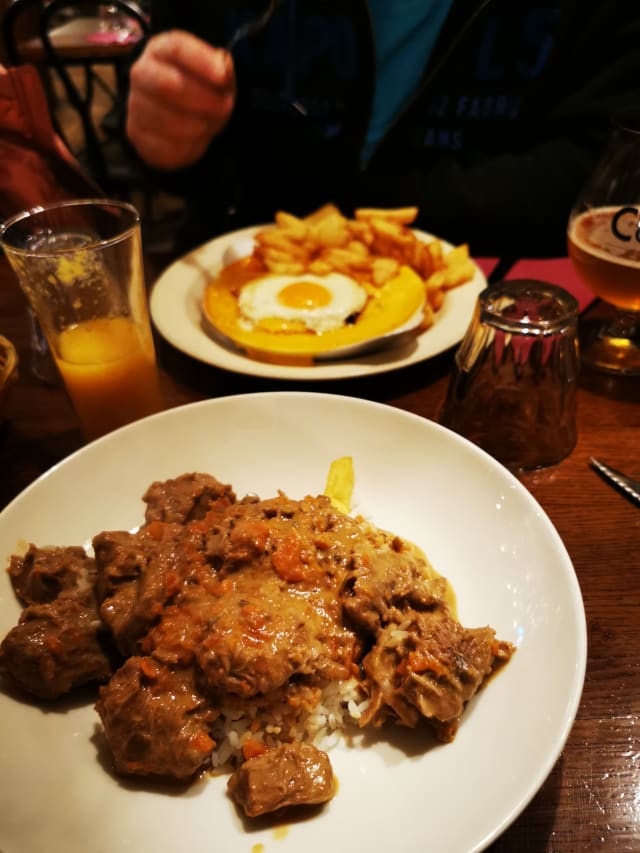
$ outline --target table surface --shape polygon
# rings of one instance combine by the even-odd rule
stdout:
[[[614,377],[582,369],[578,394],[578,443],[571,455],[558,466],[521,476],[521,480],[545,510],[567,547],[580,584],[587,618],[589,647],[587,671],[581,704],[569,740],[547,780],[522,815],[489,849],[494,853],[576,853],[580,851],[640,851],[640,509],[603,482],[588,465],[592,455],[640,479],[640,378]],[[20,374],[9,398],[5,422],[0,428],[0,509],[43,472],[83,444],[78,423],[64,391],[37,381],[31,373],[25,300],[4,257],[0,261],[0,332],[15,342],[21,360]],[[167,406],[235,393],[288,389],[320,390],[380,401],[436,420],[446,389],[454,351],[449,351],[429,361],[381,376],[317,384],[261,379],[228,373],[192,360],[158,338],[157,345]],[[167,259],[147,259],[147,277],[151,284]]]

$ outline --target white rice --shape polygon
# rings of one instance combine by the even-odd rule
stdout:
[[[222,707],[220,715],[213,727],[212,736],[216,742],[211,758],[213,770],[228,772],[244,760],[242,746],[249,741],[255,741],[271,748],[283,742],[309,742],[326,751],[334,747],[349,728],[355,727],[369,703],[357,679],[328,683],[319,693],[317,702],[311,708],[293,707],[283,698],[266,705],[255,700],[248,700]]]

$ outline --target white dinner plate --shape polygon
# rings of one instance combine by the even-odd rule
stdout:
[[[222,269],[225,253],[236,244],[243,245],[260,228],[256,226],[229,233],[204,244],[173,263],[157,279],[150,294],[150,312],[156,328],[167,341],[184,353],[205,363],[234,372],[255,376],[296,380],[328,380],[382,373],[401,368],[435,356],[460,342],[470,322],[478,293],[486,286],[486,277],[477,265],[473,280],[447,292],[444,306],[436,313],[434,326],[398,345],[355,357],[333,361],[324,361],[307,366],[272,364],[256,360],[217,340],[206,330],[201,305],[206,284]],[[451,248],[450,244],[442,241],[445,250]],[[427,240],[431,235],[416,232]]]
[[[586,629],[581,593],[570,559],[554,527],[531,495],[507,470],[466,440],[427,419],[384,405],[338,395],[284,392],[228,396],[175,408],[120,429],[81,449],[36,481],[0,513],[0,560],[4,563],[25,541],[42,545],[86,544],[102,529],[130,529],[141,523],[144,506],[140,497],[151,482],[191,471],[209,472],[232,485],[239,496],[252,491],[266,498],[281,488],[293,498],[323,491],[330,460],[352,454],[355,470],[354,510],[422,547],[437,570],[449,577],[457,594],[460,620],[468,627],[489,625],[518,648],[510,662],[469,704],[454,742],[442,746],[400,727],[351,744],[341,742],[329,752],[340,786],[335,798],[311,818],[281,826],[243,823],[225,791],[225,778],[207,778],[186,789],[172,789],[116,778],[100,748],[99,720],[90,700],[40,707],[0,692],[0,850],[4,853],[177,853],[253,853],[351,853],[355,850],[370,853],[467,853],[484,849],[519,815],[545,780],[560,753],[574,721],[585,675]],[[0,578],[0,636],[11,630],[21,612],[4,570]]]

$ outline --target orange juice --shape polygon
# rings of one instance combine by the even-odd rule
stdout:
[[[159,388],[154,349],[150,330],[126,317],[115,317],[91,320],[66,329],[58,337],[56,349],[56,361],[76,411],[82,424],[85,437],[90,440],[132,421],[163,409]]]

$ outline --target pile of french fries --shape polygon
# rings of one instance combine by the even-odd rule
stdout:
[[[403,265],[410,267],[424,282],[427,303],[433,311],[438,311],[444,300],[446,291],[471,279],[476,269],[469,256],[468,244],[462,244],[445,253],[441,240],[421,240],[410,227],[417,217],[418,207],[387,209],[361,208],[355,210],[353,219],[346,218],[336,206],[329,204],[302,219],[284,211],[277,212],[274,224],[259,231],[254,237],[256,245],[254,256],[268,272],[286,275],[343,273],[358,281],[372,295],[397,274]]]

